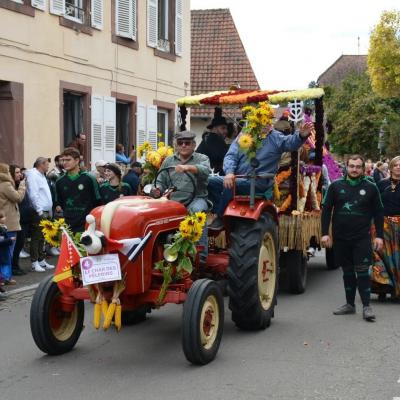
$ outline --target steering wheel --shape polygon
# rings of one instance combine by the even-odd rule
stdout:
[[[182,203],[186,206],[190,204],[194,199],[197,191],[197,185],[195,180],[193,176],[189,173],[185,171],[183,173],[187,175],[189,177],[191,184],[193,188],[193,191],[190,191],[178,189],[172,184],[172,181],[171,176],[169,172],[170,169],[175,169],[175,166],[171,166],[167,167],[164,167],[159,169],[156,174],[154,180],[154,187],[157,188],[157,179],[160,173],[167,170],[169,182],[169,189],[175,188],[174,192],[175,191],[185,193],[189,193],[190,195],[189,199]]]

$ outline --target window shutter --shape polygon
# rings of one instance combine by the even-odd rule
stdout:
[[[132,40],[136,41],[137,35],[137,0],[131,0],[131,4],[132,10],[131,9],[132,21]]]
[[[50,0],[50,13],[57,15],[64,15],[65,13],[65,0]]]
[[[46,0],[32,0],[31,3],[32,7],[39,9],[43,11],[47,10],[46,9]]]
[[[95,168],[95,162],[104,159],[103,152],[103,96],[93,95],[91,100],[91,156],[92,170],[96,169]]]
[[[147,107],[147,139],[154,149],[157,149],[157,106],[151,105]]]
[[[116,144],[116,98],[104,96],[104,160],[108,162],[115,162]]]
[[[133,29],[132,0],[116,0],[116,34],[119,36],[131,39],[133,38]]]
[[[147,138],[146,129],[146,105],[142,103],[138,103],[137,106],[137,119],[136,117],[137,124],[136,145],[136,149],[138,150],[141,145],[145,142]],[[137,161],[144,161],[143,157]]]
[[[176,0],[176,4],[175,25],[175,54],[179,56],[182,56],[183,50],[183,0]]]
[[[147,40],[148,46],[156,48],[158,43],[158,0],[147,0]]]
[[[92,0],[91,5],[91,26],[97,29],[103,29],[103,0]]]

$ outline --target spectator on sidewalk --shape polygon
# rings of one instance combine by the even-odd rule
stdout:
[[[346,304],[333,311],[334,315],[356,314],[355,299],[357,287],[359,292],[363,306],[363,318],[367,321],[375,321],[375,316],[370,306],[370,292],[371,288],[370,271],[372,263],[371,224],[373,219],[376,229],[376,237],[374,241],[374,250],[381,250],[383,246],[383,207],[378,189],[375,184],[371,182],[364,176],[365,166],[363,158],[358,155],[351,155],[347,162],[347,176],[331,183],[323,202],[323,209],[321,217],[321,225],[322,233],[321,244],[328,248],[333,247],[335,261],[343,270],[343,278],[346,297]],[[332,239],[329,233],[329,227],[332,219]]]
[[[140,177],[143,173],[141,163],[137,162],[132,162],[130,168],[126,174],[123,178],[123,182],[127,183],[131,188],[132,195],[137,195],[138,190],[140,181]]]
[[[383,162],[379,161],[376,164],[375,168],[373,171],[373,175],[372,175],[375,182],[377,184],[380,180],[385,179],[385,167]]]
[[[99,185],[101,185],[106,182],[107,179],[105,173],[105,167],[107,163],[107,162],[103,160],[99,160],[95,162],[95,166],[96,170],[94,173],[94,175]]]
[[[105,173],[107,180],[100,188],[100,193],[102,201],[102,204],[106,204],[121,197],[131,195],[132,193],[130,185],[126,183],[121,181],[121,171],[118,165],[114,163],[110,163],[105,166]]]
[[[13,241],[15,241],[15,237],[10,239],[8,236],[7,228],[5,224],[6,220],[5,215],[1,210],[0,212],[0,301],[7,299],[6,291],[4,288],[5,280],[2,274],[3,268],[7,268],[9,263],[10,255],[11,251],[10,249],[13,244]]]
[[[14,249],[17,232],[21,230],[19,209],[18,204],[24,199],[26,188],[24,179],[20,180],[18,189],[16,189],[14,181],[10,173],[9,166],[3,163],[0,163],[0,210],[4,213],[7,223],[7,238],[12,239],[12,243],[9,248],[9,256],[6,263],[2,265],[2,269],[1,273],[5,282],[9,284],[15,284],[16,282],[12,278],[12,256]]]
[[[83,232],[85,228],[86,217],[90,212],[94,208],[101,203],[98,184],[95,178],[86,172],[80,170],[80,154],[78,150],[74,148],[67,148],[62,152],[63,166],[66,172],[56,183],[56,212],[63,212],[66,224],[68,224],[73,233],[79,232]]]
[[[48,158],[38,157],[35,162],[32,169],[27,171],[27,178],[28,196],[32,203],[35,212],[33,215],[31,227],[31,234],[30,253],[32,270],[36,272],[43,272],[47,269],[52,269],[55,267],[45,261],[46,254],[44,250],[44,238],[40,224],[41,221],[52,217],[52,211],[53,203],[49,184],[46,178],[46,174],[49,168],[49,163]]]
[[[24,245],[25,238],[25,234],[24,229],[17,231],[16,240],[12,257],[12,274],[15,276],[19,276],[27,274],[23,269],[20,268],[19,263],[19,256],[22,249]],[[10,173],[13,179],[15,184],[15,188],[18,190],[21,180],[23,176],[21,173],[20,167],[16,165],[10,165]],[[26,192],[23,201],[19,204],[20,218],[20,223],[22,229],[21,221],[21,212],[22,204],[29,198]]]

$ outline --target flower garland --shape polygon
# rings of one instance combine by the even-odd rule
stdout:
[[[274,199],[276,200],[280,200],[281,194],[279,189],[279,185],[290,177],[291,173],[291,168],[290,168],[287,170],[282,171],[277,175],[275,176],[274,183]]]
[[[285,103],[294,99],[300,100],[304,100],[320,98],[324,95],[324,90],[321,88],[311,88],[309,89],[293,91],[281,92],[274,94],[269,95],[269,101],[274,104]]]
[[[192,260],[194,260],[197,252],[195,244],[200,240],[206,220],[206,214],[203,212],[196,212],[196,213],[188,216],[180,223],[179,230],[173,237],[171,244],[165,245],[165,251],[175,260],[170,262],[163,259],[155,264],[155,268],[161,271],[163,275],[163,281],[157,302],[158,305],[161,305],[165,298],[167,291],[169,285],[175,277],[179,279],[183,277],[186,274],[190,275],[193,270]]]
[[[153,150],[153,148],[150,143],[146,140],[138,149],[138,158],[145,157],[145,163],[143,167],[145,173],[142,178],[142,184],[145,185],[153,182],[156,174],[160,167],[162,163],[167,157],[172,156],[174,152],[173,148],[169,146],[165,146],[165,142],[159,142],[157,150]]]
[[[199,95],[188,96],[178,99],[176,103],[177,103],[178,106],[193,106],[200,105],[200,101],[204,98],[229,92],[227,91],[223,91],[219,90],[221,91],[216,91],[208,93],[198,94]]]
[[[262,141],[268,136],[269,132],[267,126],[272,124],[274,113],[272,108],[267,102],[261,102],[256,106],[246,106],[242,108],[242,111],[245,116],[246,126],[242,129],[242,133],[238,140],[238,144],[242,152],[244,152],[249,160],[255,157],[257,151],[262,145]]]

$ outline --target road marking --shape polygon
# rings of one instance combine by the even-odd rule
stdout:
[[[26,286],[16,289],[6,292],[9,294],[7,295],[12,295],[20,293],[27,291],[36,289],[39,285],[39,283],[35,283],[37,284],[34,284]],[[400,398],[398,399],[400,400]]]

